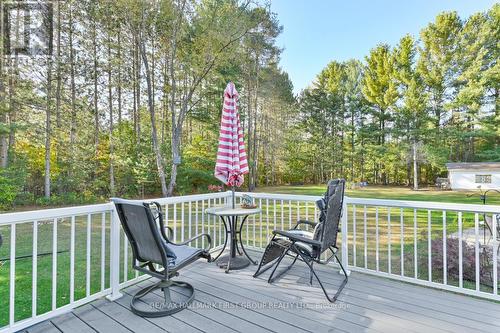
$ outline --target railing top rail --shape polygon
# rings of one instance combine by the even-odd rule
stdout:
[[[319,199],[321,198],[321,196],[305,195],[295,195],[289,194],[273,193],[251,192],[236,192],[236,196],[239,197],[246,194],[247,195],[254,198],[269,199],[284,200],[301,201],[310,201],[314,202]]]
[[[97,213],[114,210],[112,203],[104,203],[102,204],[88,205],[46,209],[0,214],[0,225],[4,225],[13,223],[26,222],[37,220],[41,221],[54,218],[58,218],[70,216]]]
[[[466,212],[489,213],[500,213],[500,206],[496,205],[463,204],[459,203],[430,202],[422,201],[391,200],[382,199],[360,198],[346,197],[347,204],[351,204],[373,206],[393,207],[402,208],[424,209],[433,210]]]
[[[90,205],[55,208],[0,214],[0,226],[15,223],[29,222],[38,220],[41,221],[50,219],[104,212],[114,210],[113,203],[109,202],[107,203]],[[221,198],[228,197],[231,192],[219,192],[215,193],[201,194],[183,196],[138,200],[139,201],[155,201],[161,204],[173,204],[182,202],[197,201],[206,199]]]
[[[195,201],[218,198],[225,198],[231,195],[231,191],[223,191],[225,192],[220,192],[200,194],[188,195],[170,197],[156,198],[152,199],[138,200],[141,201],[155,201],[161,204],[171,204],[184,202]]]

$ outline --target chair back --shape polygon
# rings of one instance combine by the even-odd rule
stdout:
[[[342,214],[345,185],[345,179],[336,179],[329,181],[326,194],[325,193],[326,211],[324,216],[324,220],[320,224],[320,229],[315,234],[315,239],[321,241],[322,245],[321,244],[320,254],[331,247],[331,246],[336,247],[337,237],[339,229],[339,226]]]
[[[141,262],[149,262],[160,264],[167,268],[167,255],[165,247],[165,242],[161,237],[160,232],[150,207],[150,204],[141,202],[116,198],[110,200],[115,204],[121,224],[130,243],[133,252],[134,258]]]

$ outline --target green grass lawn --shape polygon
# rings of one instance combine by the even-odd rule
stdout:
[[[372,186],[370,185],[362,189],[354,189],[356,190],[347,189],[346,195],[359,198],[371,198],[386,199],[403,200],[426,201],[459,203],[478,204],[482,204],[479,195],[479,191],[442,191],[431,188],[414,191],[407,187],[383,186]],[[325,190],[325,185],[305,185],[303,186],[287,186],[261,187],[256,190],[259,192],[278,193],[282,193],[302,195],[322,195]],[[500,194],[494,193],[490,193],[487,197],[487,204],[496,205],[500,205]]]

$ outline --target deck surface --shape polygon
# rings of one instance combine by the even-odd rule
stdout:
[[[101,299],[76,309],[71,312],[28,328],[25,332],[67,332],[71,333],[90,332],[249,332],[287,332],[422,332],[500,332],[500,304],[465,296],[353,272],[347,285],[338,301],[333,305],[326,301],[318,284],[308,285],[309,275],[305,265],[299,262],[281,279],[270,286],[267,282],[268,271],[258,278],[252,278],[255,266],[226,274],[214,264],[200,261],[183,270],[177,279],[191,283],[196,289],[195,300],[189,308],[171,316],[158,318],[142,318],[135,315],[129,309],[130,297],[141,287],[151,284],[153,280],[146,280],[124,290],[124,297],[114,302]],[[320,275],[332,292],[336,290],[342,277],[335,268],[318,265]],[[254,257],[259,257],[258,253],[253,252]]]

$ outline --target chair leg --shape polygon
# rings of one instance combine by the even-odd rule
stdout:
[[[270,283],[274,280],[272,279],[275,272],[280,263],[285,256],[288,251],[289,250],[287,250],[283,252],[277,260],[271,273],[271,274],[268,279],[268,283]]]
[[[309,272],[309,283],[312,287],[313,274],[312,270],[313,264],[313,262],[311,262],[311,268]]]
[[[297,260],[299,255],[297,253],[293,261],[293,262],[284,269],[280,271],[277,275],[273,277],[274,274],[279,264],[279,261],[276,265],[271,275],[268,280],[268,283],[271,283],[277,280],[278,279],[291,269]],[[286,251],[282,259],[285,257],[288,251],[288,250]]]
[[[313,267],[311,258],[308,258],[299,252],[300,255],[303,260],[307,265],[314,276],[320,285],[322,289],[324,294],[329,302],[334,303],[337,299],[341,293],[347,283],[348,279],[347,273],[336,255],[335,253],[335,257],[340,265],[345,277],[338,289],[336,293],[331,297],[329,295],[318,276]]]
[[[140,290],[133,296],[130,305],[132,312],[142,317],[160,317],[174,314],[186,308],[194,300],[194,289],[189,283],[169,280],[163,280]],[[141,299],[159,288],[163,293],[164,301],[160,303],[149,304]],[[174,286],[180,287],[182,289],[176,297],[180,299],[173,300],[170,288]],[[140,303],[146,303],[142,305],[142,307]]]
[[[266,247],[264,251],[264,253],[261,258],[257,269],[253,276],[255,278],[257,277],[271,268],[275,265],[275,263],[271,264],[274,261],[280,256],[274,258],[274,254],[271,254],[272,257],[270,261],[268,256],[272,251],[274,246],[273,242],[274,240],[274,236]],[[285,251],[285,249],[282,250]]]

